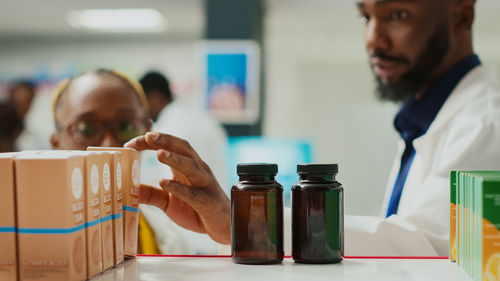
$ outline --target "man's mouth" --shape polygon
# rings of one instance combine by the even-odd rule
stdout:
[[[403,74],[405,70],[405,63],[395,60],[388,60],[375,57],[371,58],[370,62],[374,71],[375,75],[379,77],[382,81],[387,82]]]

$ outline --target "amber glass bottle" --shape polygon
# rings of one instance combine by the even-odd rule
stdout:
[[[237,167],[237,172],[239,176],[239,182],[231,188],[231,206],[232,258],[235,263],[250,264],[269,264],[282,262],[284,256],[283,243],[283,187],[275,181],[275,175],[277,174],[278,168],[276,164],[239,164]]]
[[[298,164],[297,171],[300,177],[299,182],[292,187],[292,256],[295,262],[300,263],[338,263],[342,261],[343,257],[344,224],[343,189],[341,184],[336,181],[335,177],[338,172],[338,164]]]

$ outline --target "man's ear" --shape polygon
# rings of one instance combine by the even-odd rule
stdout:
[[[58,150],[56,149],[60,149],[60,136],[59,132],[55,131],[56,132],[52,133],[50,140],[52,148],[53,149]]]
[[[475,9],[474,0],[455,0],[455,19],[454,23],[457,30],[464,30],[471,31],[472,27],[475,16]]]

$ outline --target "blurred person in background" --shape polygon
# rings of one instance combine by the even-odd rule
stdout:
[[[140,85],[119,72],[102,69],[89,71],[60,83],[53,97],[53,114],[56,130],[51,136],[52,149],[75,150],[84,150],[89,146],[120,147],[131,138],[149,131],[151,127],[151,121],[148,116],[148,104]],[[139,252],[151,254],[168,253],[184,253],[190,249],[180,235],[173,227],[173,223],[167,219],[163,211],[149,208],[145,214],[141,210],[139,222]],[[148,233],[162,233],[152,238]]]
[[[483,65],[473,50],[472,37],[472,28],[475,12],[474,0],[409,1],[405,0],[357,0],[356,5],[365,25],[364,38],[372,69],[377,82],[377,91],[381,99],[401,103],[401,108],[395,118],[394,124],[401,137],[398,153],[389,182],[381,216],[345,216],[345,255],[399,256],[447,256],[449,248],[449,221],[450,217],[449,170],[500,170],[500,90],[495,70]],[[175,164],[177,170],[189,172],[188,177],[177,180],[163,180],[160,184],[166,193],[174,193],[190,205],[198,216],[185,215],[184,226],[206,232],[212,238],[222,244],[230,244],[230,201],[222,197],[216,180],[190,145],[165,134],[148,133],[129,142],[125,146],[140,150],[155,149],[162,155],[163,163]],[[145,187],[141,191],[151,204],[168,208],[170,197]],[[290,243],[285,243],[285,251],[289,252]],[[212,219],[199,221],[199,217],[208,217]]]
[[[217,120],[208,113],[203,107],[199,97],[195,95],[176,95],[172,92],[169,80],[162,74],[156,71],[147,72],[139,81],[148,100],[150,115],[154,121],[153,131],[169,134],[185,140],[189,143],[210,168],[221,186],[226,187],[226,158],[227,136],[224,129]],[[142,171],[144,182],[151,185],[157,185],[160,180],[173,177],[169,167],[164,165],[157,165],[156,154],[144,153]],[[178,227],[179,231],[188,239],[190,246],[196,254],[216,254],[219,246],[207,236]],[[141,210],[146,211],[147,206],[143,205]]]
[[[31,82],[27,80],[21,80],[11,84],[8,91],[9,95],[9,102],[14,105],[22,119],[24,119],[28,113],[30,109],[35,96],[35,85]]]
[[[159,116],[166,106],[173,102],[173,95],[171,89],[169,80],[165,76],[160,73],[155,71],[152,71],[145,74],[139,81],[143,89],[148,101],[149,107],[149,114],[153,121],[157,122]]]
[[[15,144],[18,137],[23,129],[23,121],[21,116],[15,106],[7,102],[0,102],[0,152],[11,152],[18,151]]]
[[[40,88],[32,81],[24,79],[12,83],[8,88],[8,99],[10,103],[14,105],[23,120],[24,128],[16,141],[16,147],[21,150],[27,150],[50,149],[50,142],[48,141],[53,125],[51,122],[49,107],[51,97],[40,92]]]
[[[15,108],[24,124],[23,129],[16,138],[16,147],[21,150],[47,148],[45,147],[37,147],[38,140],[36,136],[36,133],[30,130],[29,121],[29,116],[33,107],[33,104],[36,97],[36,88],[34,83],[26,79],[21,79],[10,84],[8,88],[8,100]]]

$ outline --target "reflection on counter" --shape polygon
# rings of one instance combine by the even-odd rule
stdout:
[[[102,274],[95,277],[90,280],[92,281],[134,281],[139,280],[137,277],[137,262],[135,258],[131,258],[126,260],[119,265],[108,270]]]

